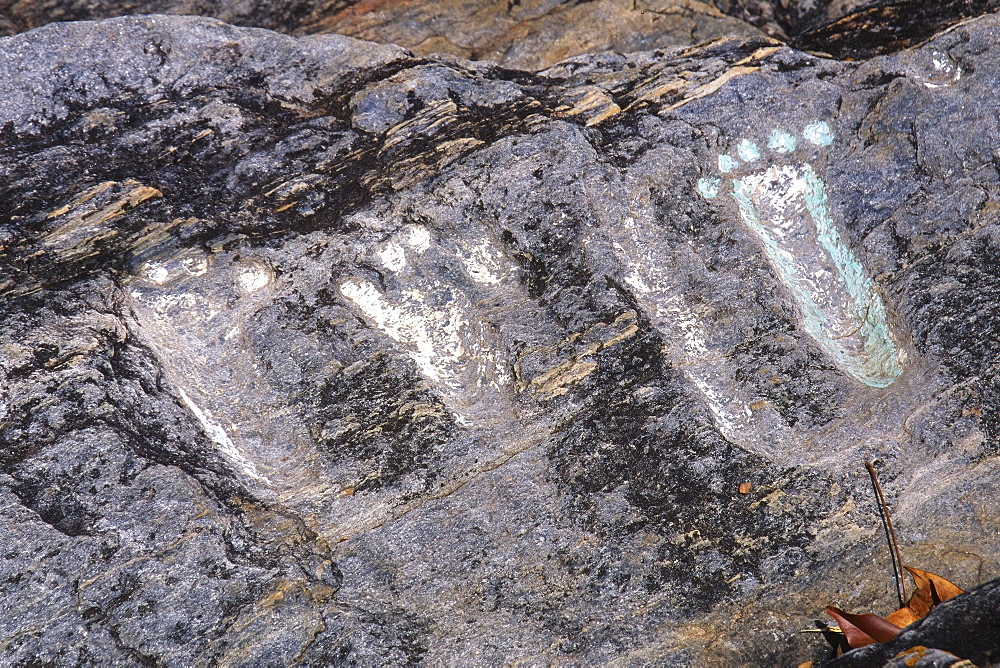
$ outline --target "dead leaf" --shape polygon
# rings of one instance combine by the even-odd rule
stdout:
[[[750,492],[752,488],[752,484],[748,482],[740,483],[738,490],[740,494],[746,494]]]
[[[962,593],[964,591],[944,578],[935,574],[908,566],[903,566],[911,575],[917,588],[911,596],[906,606],[888,615],[886,619],[894,624],[903,628],[927,615],[933,607]]]
[[[827,606],[826,610],[837,622],[852,649],[880,642],[886,642],[896,637],[900,633],[901,628],[882,618],[870,613],[858,615],[847,613],[833,606]]]
[[[940,603],[951,599],[965,592],[949,581],[942,577],[933,573],[907,566],[904,566],[913,578],[915,583],[918,587],[918,591],[928,585],[937,595]]]
[[[908,606],[907,607],[901,608],[886,616],[886,620],[901,628],[903,628],[922,618],[922,616],[915,613],[913,609]]]
[[[833,606],[827,606],[826,610],[838,623],[848,645],[852,649],[893,639],[902,629],[925,616],[937,605],[962,593],[961,589],[941,576],[919,569],[906,566],[912,577],[917,588],[911,596],[906,605],[883,618],[869,613],[860,615],[847,613]]]

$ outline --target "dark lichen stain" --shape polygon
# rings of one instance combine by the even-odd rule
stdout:
[[[351,125],[345,102],[358,92],[358,86],[423,66],[425,61],[409,58],[371,71],[361,80],[347,80],[335,90],[318,90],[310,107],[284,103],[263,89],[259,73],[234,73],[232,82],[222,88],[164,91],[156,104],[124,93],[100,103],[115,118],[114,126],[101,130],[100,142],[92,141],[95,130],[86,121],[93,108],[72,108],[66,119],[50,122],[34,136],[16,136],[8,124],[0,158],[15,167],[7,177],[7,196],[0,204],[0,288],[5,280],[18,285],[47,285],[103,272],[126,272],[134,263],[133,248],[143,229],[179,220],[184,221],[156,253],[178,245],[206,244],[234,234],[244,234],[249,243],[263,243],[280,234],[342,230],[341,218],[378,195],[393,191],[406,181],[431,175],[445,158],[455,160],[480,142],[488,145],[505,136],[528,132],[531,116],[547,113],[544,105],[530,96],[489,107],[458,103],[445,122],[434,125],[431,131],[402,140],[363,132]],[[47,227],[45,214],[71,201],[84,190],[102,182],[132,180],[161,191],[163,196],[115,219],[116,236],[98,241],[93,255],[71,260],[55,252],[35,253]],[[303,193],[281,199],[281,186],[292,181],[309,184]],[[240,122],[237,137],[219,123],[220,108]],[[437,148],[461,139],[473,142],[456,154],[441,154]],[[57,183],[47,177],[55,170],[62,175]]]

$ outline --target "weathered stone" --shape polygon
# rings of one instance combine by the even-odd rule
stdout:
[[[815,9],[812,15],[807,14],[802,21],[795,23],[788,33],[793,43],[801,48],[823,51],[840,58],[859,59],[890,53],[902,48],[918,44],[950,26],[968,18],[1000,10],[1000,0],[945,0],[929,3],[922,0],[878,0],[874,2],[860,2],[848,0],[842,4],[833,3],[824,11],[822,2],[818,5],[807,3]]]
[[[468,58],[492,60],[511,68],[540,70],[568,57],[596,51],[634,51],[692,44],[723,36],[760,34],[750,24],[729,16],[705,2],[686,0],[599,0],[583,3],[566,0],[529,0],[525,2],[500,2],[472,3],[463,0],[366,2],[332,2],[317,0],[278,1],[208,0],[203,1],[171,0],[94,2],[90,0],[71,2],[18,2],[4,13],[0,5],[0,29],[10,34],[58,20],[98,19],[127,14],[165,13],[206,15],[239,25],[263,27],[295,34],[338,33],[379,42],[401,44],[419,55],[446,53]]]
[[[12,34],[57,21],[101,19],[128,14],[183,14],[209,16],[237,25],[261,27],[293,34],[337,33],[378,42],[399,44],[419,55],[447,53],[466,58],[490,60],[511,68],[541,70],[571,56],[605,51],[628,52],[693,44],[724,36],[755,36],[759,30],[806,50],[826,52],[838,57],[861,58],[892,52],[916,44],[957,21],[1000,9],[999,0],[837,0],[829,3],[812,0],[631,0],[509,0],[505,2],[469,2],[465,0],[380,0],[368,3],[355,0],[96,0],[0,0],[0,34]]]
[[[997,394],[1000,317],[998,276],[998,16],[986,16],[957,27],[918,48],[856,64],[823,59],[760,36],[643,53],[577,56],[535,75],[336,36],[291,37],[193,17],[151,17],[53,25],[0,41],[0,388],[0,490],[5,533],[0,650],[5,662],[319,665],[380,662],[479,665],[525,663],[791,664],[824,654],[817,640],[797,635],[828,605],[885,613],[892,607],[888,562],[862,461],[878,460],[907,561],[970,588],[1000,573]]]

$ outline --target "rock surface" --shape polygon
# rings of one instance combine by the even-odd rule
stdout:
[[[212,663],[248,665],[435,664],[791,664],[826,655],[818,640],[798,635],[828,605],[880,612],[893,608],[889,566],[862,461],[878,461],[907,561],[969,588],[1000,574],[998,370],[1000,303],[998,16],[967,22],[914,49],[856,64],[812,56],[760,35],[627,55],[583,55],[536,74],[333,36],[292,37],[190,17],[149,17],[54,25],[0,40],[0,493],[4,497],[0,652],[5,664]]]
[[[447,53],[466,58],[494,61],[509,68],[541,70],[571,56],[604,51],[629,52],[698,43],[723,36],[754,36],[763,32],[806,50],[827,52],[839,57],[861,58],[888,53],[916,44],[958,21],[1000,9],[1000,0],[837,0],[830,2],[807,0],[509,0],[505,2],[471,2],[464,0],[7,0],[0,0],[0,35],[19,32],[55,21],[100,19],[128,14],[183,14],[209,16],[237,25],[261,27],[293,34],[338,33],[378,42],[399,44],[419,55]]]
[[[533,0],[505,2],[468,2],[464,0],[425,2],[398,0],[370,2],[315,0],[278,1],[272,0],[209,0],[197,2],[186,0],[116,0],[109,2],[47,0],[43,2],[18,2],[5,11],[0,3],[0,34],[11,34],[56,20],[98,19],[126,14],[162,13],[207,15],[238,25],[263,27],[294,34],[338,33],[379,42],[401,44],[419,55],[441,52],[468,58],[492,60],[511,68],[539,70],[573,55],[608,50],[626,52],[697,43],[726,35],[760,35],[756,28],[740,19],[725,14],[711,4],[689,0],[598,0],[582,3],[571,0]]]

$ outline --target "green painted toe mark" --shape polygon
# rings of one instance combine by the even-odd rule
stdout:
[[[776,152],[785,154],[794,151],[797,143],[794,136],[786,132],[777,129],[772,132],[768,142],[768,147]]]
[[[706,199],[714,199],[719,193],[722,182],[720,178],[716,177],[699,178],[697,185],[698,192]]]
[[[724,173],[732,172],[738,168],[739,164],[735,159],[728,155],[723,154],[719,156],[718,161],[719,170]]]
[[[820,146],[827,146],[832,143],[834,136],[829,125],[823,121],[817,121],[807,126],[803,132],[803,138],[815,145]]]
[[[737,153],[744,162],[752,162],[758,160],[761,156],[760,152],[756,144],[746,139],[742,139],[737,146]]]

